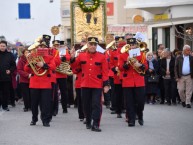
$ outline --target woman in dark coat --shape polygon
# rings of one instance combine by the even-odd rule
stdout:
[[[22,90],[21,88],[21,92],[24,102],[24,109],[23,107],[24,112],[27,112],[30,108],[31,110],[31,100],[30,96],[29,83],[29,79],[31,76],[31,74],[27,73],[29,72],[24,71],[24,67],[27,61],[26,57],[24,56],[26,55],[22,55],[19,60],[17,66],[18,73],[20,77],[19,83],[20,83]],[[22,53],[24,54],[29,51],[26,49],[24,49]]]
[[[157,91],[158,83],[156,83],[148,82],[148,78],[152,75],[157,75],[157,74],[159,67],[158,62],[155,58],[154,60],[153,54],[152,52],[148,52],[147,55],[148,70],[146,72],[146,78],[145,76],[146,84],[146,89],[147,103],[152,104],[156,103],[155,102],[155,96],[157,95]]]

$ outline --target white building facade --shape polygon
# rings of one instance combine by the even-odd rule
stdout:
[[[153,50],[157,50],[157,45],[162,43],[163,44],[172,51],[176,48],[180,49],[181,50],[184,44],[189,44],[192,49],[193,45],[193,36],[192,32],[193,24],[193,0],[156,0],[158,1],[152,0],[126,0],[126,3],[125,8],[127,9],[131,9],[135,8],[136,9],[143,10],[144,24],[148,24],[148,36],[147,34],[148,40],[149,48]]]

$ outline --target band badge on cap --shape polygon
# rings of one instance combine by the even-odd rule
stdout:
[[[128,38],[127,40],[127,44],[136,44],[136,38]]]
[[[98,43],[98,38],[94,37],[89,37],[88,40],[88,42],[94,43]]]

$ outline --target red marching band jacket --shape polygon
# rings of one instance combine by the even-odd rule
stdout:
[[[58,55],[59,58],[61,58],[61,57],[65,57],[66,60],[64,60],[69,62],[71,57],[68,51],[68,49],[66,49],[66,55],[63,55],[63,56],[59,56],[59,53],[56,54]],[[56,72],[56,78],[67,78],[67,75],[66,74],[58,73],[58,72]],[[60,52],[58,51],[58,52]]]
[[[141,87],[145,86],[145,83],[144,76],[143,76],[136,72],[136,70],[134,70],[132,66],[128,65],[127,65],[128,67],[127,68],[125,67],[129,53],[126,52],[122,54],[119,57],[119,68],[122,73],[122,87]],[[143,52],[141,52],[141,55],[136,57],[139,62],[144,62],[142,64],[143,69],[147,69],[147,60],[146,62],[145,56]]]
[[[76,68],[72,69],[73,74],[76,74],[75,87],[76,88],[81,88],[81,79],[82,73],[81,68]]]
[[[81,52],[77,58],[76,58],[74,62],[71,62],[71,65],[72,69],[79,68],[81,68],[82,72],[81,81],[81,89],[82,87],[91,88],[101,88],[104,86],[109,85],[108,78],[108,66],[105,55],[99,52],[92,53],[86,52]]]
[[[54,60],[53,56],[49,55],[45,56],[43,56],[44,62],[45,60],[44,68],[42,68],[42,71],[47,70],[46,74],[45,74],[42,76],[37,76],[33,71],[29,65],[28,62],[26,64],[24,68],[24,70],[32,74],[30,78],[30,81],[29,88],[40,89],[46,89],[51,88],[51,86],[52,78],[51,80],[52,71],[56,69],[55,61]]]
[[[120,49],[115,49],[117,50],[113,50],[111,53],[110,60],[110,66],[111,70],[114,74],[114,84],[121,84],[120,76],[120,72],[118,72],[114,69],[117,67],[118,67],[118,60],[120,53]]]
[[[114,77],[114,74],[112,70],[111,71],[110,63],[110,59],[112,51],[113,50],[108,50],[105,52],[105,56],[108,64],[108,70],[109,68],[108,73],[109,78],[110,77]]]
[[[54,61],[57,68],[61,63],[61,61],[59,55],[59,51],[57,49],[53,48],[52,47],[49,51],[49,55],[53,56]],[[51,78],[51,82],[56,83],[56,73],[54,69],[51,73],[52,73]]]

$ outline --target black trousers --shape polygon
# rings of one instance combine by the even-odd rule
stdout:
[[[29,83],[20,83],[20,87],[23,88],[21,90],[21,94],[23,98],[24,102],[24,108],[28,109],[31,108],[31,99],[30,94]]]
[[[160,93],[161,102],[165,102],[165,94],[164,85],[164,81],[162,77],[160,77],[158,87],[159,85]]]
[[[15,101],[16,89],[14,89],[12,83],[10,83],[10,89],[9,87],[10,91],[10,95],[8,100],[8,104],[13,105],[15,104]]]
[[[40,104],[41,118],[42,122],[48,122],[49,124],[50,120],[51,116],[50,117],[51,107],[52,93],[52,89],[32,89],[31,87],[30,91],[31,97],[31,104],[32,116],[32,120],[36,122],[37,120],[38,122],[38,107]]]
[[[139,119],[143,119],[143,113],[145,101],[145,87],[125,87],[127,88],[123,88],[123,92],[126,99],[126,105],[127,103],[126,107],[128,115],[129,122],[134,123],[135,123],[135,117],[137,113]]]
[[[11,82],[9,81],[0,81],[0,107],[2,105],[3,110],[4,109],[8,107],[8,101],[10,94],[10,86]]]
[[[56,83],[52,83],[52,112],[51,113],[57,112],[55,113],[57,114],[58,113],[59,103],[58,91],[58,87]]]
[[[61,95],[61,102],[63,110],[67,110],[67,82],[66,78],[57,78],[57,83],[59,87]]]
[[[74,104],[74,99],[73,86],[73,76],[67,76],[67,104],[72,105]]]
[[[102,106],[101,102],[102,90],[101,88],[82,88],[81,90],[83,101],[83,109],[85,113],[86,118],[86,122],[87,124],[91,124],[91,120],[93,120],[93,125],[99,126],[100,122],[100,118],[102,113]]]
[[[117,114],[121,114],[123,107],[124,109],[123,103],[124,97],[123,99],[123,95],[122,91],[123,93],[122,86],[121,84],[115,84],[114,87],[114,91],[116,99],[116,112]]]
[[[104,105],[108,106],[109,104],[110,106],[110,100],[111,94],[111,90],[110,90],[106,93],[104,93]]]
[[[76,88],[75,91],[76,89],[76,94],[78,109],[79,119],[84,119],[83,106],[83,104],[81,94],[81,88]]]
[[[110,93],[111,107],[113,110],[116,110],[116,98],[114,90],[114,78],[110,77],[109,76],[110,86],[111,86]]]
[[[177,91],[176,93],[177,84],[175,80],[176,79],[164,79],[164,86],[165,94],[164,92],[165,96],[165,100],[166,99],[168,103],[171,103],[171,100],[173,103],[177,103],[176,102]]]

